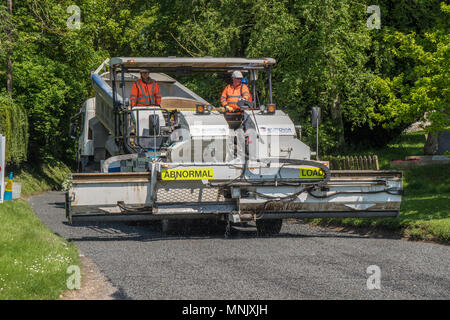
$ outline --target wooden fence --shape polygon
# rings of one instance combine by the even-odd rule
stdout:
[[[330,169],[333,170],[379,170],[379,166],[378,159],[377,155],[372,155],[370,156],[322,156],[320,160],[323,161],[329,161]]]

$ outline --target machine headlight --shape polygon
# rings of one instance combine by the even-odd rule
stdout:
[[[275,113],[276,108],[275,105],[276,104],[269,104],[267,105],[260,105],[260,109],[261,113],[271,114]]]

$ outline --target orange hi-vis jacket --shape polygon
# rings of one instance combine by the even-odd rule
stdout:
[[[234,109],[239,109],[239,107],[237,103],[241,97],[242,98],[248,101],[252,101],[252,98],[247,85],[241,83],[239,86],[235,87],[231,84],[226,86],[222,93],[220,100],[223,107],[227,106],[228,105]]]
[[[159,86],[155,80],[152,80],[149,84],[145,83],[142,79],[138,79],[133,85],[130,94],[130,103],[132,107],[137,106],[155,106],[161,104],[161,97],[160,90]]]

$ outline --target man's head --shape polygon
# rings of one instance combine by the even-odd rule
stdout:
[[[236,86],[240,85],[241,83],[241,81],[243,77],[242,73],[239,71],[234,71],[232,74],[233,85]]]
[[[149,70],[147,69],[141,69],[140,71],[141,79],[145,81],[147,81],[149,78]]]

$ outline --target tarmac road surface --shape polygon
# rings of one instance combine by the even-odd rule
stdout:
[[[74,241],[84,255],[95,262],[114,287],[120,288],[113,296],[118,299],[438,299],[450,299],[450,246],[385,238],[368,237],[290,222],[284,223],[280,235],[273,237],[257,237],[255,227],[234,230],[230,238],[224,238],[224,228],[203,226],[194,228],[178,235],[165,235],[158,224],[102,223],[89,223],[69,225],[65,219],[64,196],[62,192],[51,192],[32,197],[28,200],[39,218],[56,233],[70,241]],[[380,270],[379,283],[375,278],[378,273],[373,271]]]

